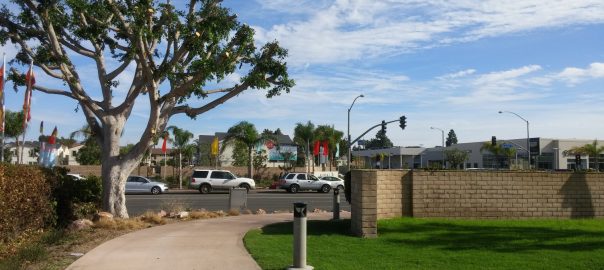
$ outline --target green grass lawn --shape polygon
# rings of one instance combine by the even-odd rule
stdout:
[[[325,269],[604,269],[604,219],[562,220],[458,220],[399,218],[379,221],[377,239],[362,239],[349,235],[350,220],[334,221],[308,221],[307,258],[308,264],[320,270]],[[292,223],[279,223],[248,232],[244,239],[245,244],[252,255],[263,269],[283,269],[292,264]]]

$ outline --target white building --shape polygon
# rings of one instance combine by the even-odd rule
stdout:
[[[450,149],[459,149],[468,153],[468,157],[461,167],[465,169],[474,168],[497,168],[510,166],[514,168],[528,168],[527,139],[498,140],[504,147],[516,149],[516,155],[510,159],[502,160],[487,151],[480,151],[485,142],[460,143],[447,147],[424,148],[420,147],[396,147],[385,149],[373,149],[353,151],[351,155],[364,159],[365,168],[427,168],[431,167],[438,168],[442,167],[444,156],[444,151]],[[533,168],[545,170],[571,170],[576,168],[575,156],[565,156],[566,151],[574,147],[578,147],[593,143],[594,140],[560,139],[538,138],[530,138],[531,162]],[[583,155],[581,159],[580,169],[596,168],[595,158]],[[600,169],[604,169],[604,153],[598,159]],[[603,145],[604,142],[598,141],[598,145]],[[445,167],[451,167],[447,163]]]

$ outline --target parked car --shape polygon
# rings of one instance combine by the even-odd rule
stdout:
[[[225,170],[208,170],[202,169],[200,170],[194,170],[191,178],[189,184],[189,188],[198,189],[200,193],[205,194],[210,192],[213,190],[228,189],[236,187],[246,188],[248,191],[255,188],[255,180],[248,178],[238,177],[229,171]]]
[[[279,189],[284,189],[291,193],[296,193],[301,190],[311,190],[325,193],[330,191],[332,187],[330,182],[332,181],[322,180],[311,174],[303,173],[289,173],[284,176],[280,181]]]
[[[330,176],[324,176],[319,178],[321,180],[329,181],[331,188],[337,188],[341,190],[344,190],[345,185],[344,180],[338,177]]]
[[[87,179],[83,177],[79,174],[75,174],[70,173],[66,174],[66,175],[74,180],[85,180]]]
[[[153,181],[147,178],[140,176],[128,176],[126,184],[126,193],[150,193],[156,195],[163,193],[168,191],[168,187],[165,183]]]

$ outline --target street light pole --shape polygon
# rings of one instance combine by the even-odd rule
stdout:
[[[347,122],[348,126],[347,130],[348,144],[348,161],[347,159],[348,165],[348,171],[352,170],[351,169],[351,152],[352,146],[351,142],[350,129],[350,113],[353,106],[356,101],[359,97],[365,97],[363,96],[365,95],[361,94],[355,98],[352,103],[348,110],[348,120]]]
[[[431,127],[429,128],[435,130],[433,129],[439,130],[441,131],[441,135],[442,143],[441,141],[442,151],[442,167],[444,170],[445,166],[445,161],[444,146],[445,148],[444,139],[444,130],[439,128],[433,127]]]
[[[529,121],[524,118],[516,113],[509,111],[499,111],[500,114],[505,113],[509,113],[514,115],[526,122],[527,140],[527,144],[526,148],[528,155],[528,166],[530,170],[531,168],[531,157],[530,144],[529,125]]]

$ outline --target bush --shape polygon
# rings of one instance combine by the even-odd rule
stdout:
[[[53,224],[55,220],[51,186],[45,178],[45,174],[36,166],[30,166],[6,164],[0,164],[0,243],[22,236]]]
[[[61,226],[66,226],[72,221],[81,218],[89,217],[97,211],[101,204],[102,198],[102,184],[100,178],[92,175],[88,176],[85,180],[76,180],[66,176],[68,170],[61,167],[57,167],[50,169],[45,169],[47,176],[53,184],[53,195],[56,205],[57,225]]]

